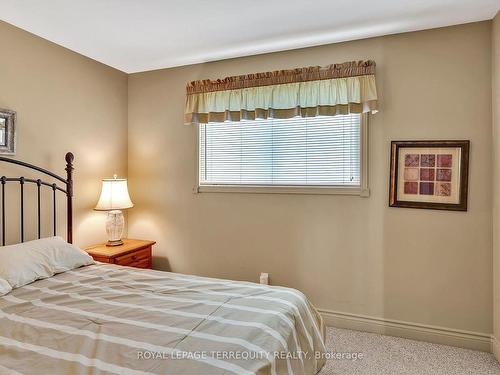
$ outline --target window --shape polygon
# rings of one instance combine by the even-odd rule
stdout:
[[[250,192],[335,193],[366,194],[365,165],[362,165],[366,154],[363,150],[365,129],[363,116],[359,114],[350,114],[331,117],[296,118],[280,120],[272,119],[249,121],[199,124],[199,182],[198,191],[246,191]]]

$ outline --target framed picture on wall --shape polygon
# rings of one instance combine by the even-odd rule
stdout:
[[[470,141],[466,140],[458,141],[391,141],[391,148],[389,207],[398,207],[432,209],[462,211],[467,211],[468,175],[468,169]]]
[[[0,154],[6,154],[11,155],[15,154],[16,142],[16,112],[10,110],[4,109],[0,109]]]

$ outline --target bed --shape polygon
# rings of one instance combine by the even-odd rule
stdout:
[[[324,329],[321,317],[303,294],[295,289],[126,267],[101,263],[96,263],[56,274],[16,288],[0,298],[0,374],[207,374],[316,374],[325,363]],[[23,184],[32,183],[37,185],[38,238],[43,237],[40,231],[40,189],[47,188],[65,195],[67,206],[67,221],[66,241],[72,243],[73,154],[67,153],[66,178],[32,165],[7,158],[0,158],[0,162],[12,163],[47,175],[56,182],[46,183],[39,179],[1,177],[1,198],[5,203],[5,183],[20,183],[21,207],[20,240],[24,242],[24,197]],[[2,204],[2,244],[5,245],[5,205]],[[52,219],[56,221],[55,206]]]

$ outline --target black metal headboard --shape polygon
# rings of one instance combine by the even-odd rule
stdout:
[[[1,236],[2,246],[5,246],[6,231],[5,212],[5,185],[11,182],[15,182],[19,183],[20,200],[20,240],[24,243],[24,186],[27,182],[37,185],[37,210],[38,216],[37,220],[38,232],[38,238],[41,238],[41,192],[42,186],[48,187],[52,190],[53,224],[53,234],[57,236],[57,231],[56,192],[61,192],[65,194],[67,199],[67,241],[71,244],[73,239],[72,226],[72,208],[73,186],[73,166],[74,156],[70,151],[65,155],[66,167],[66,178],[60,176],[43,168],[24,162],[10,158],[0,157],[0,162],[4,162],[18,165],[33,170],[37,171],[54,179],[63,184],[52,183],[46,182],[40,179],[33,179],[22,177],[10,177],[0,176],[1,192]]]

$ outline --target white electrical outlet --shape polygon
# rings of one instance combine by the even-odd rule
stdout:
[[[270,285],[269,284],[269,274],[267,273],[261,273],[260,276],[260,284]]]

